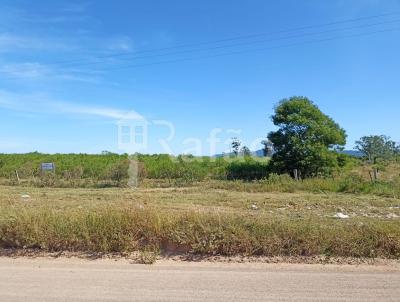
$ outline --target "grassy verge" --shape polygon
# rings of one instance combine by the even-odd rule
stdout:
[[[349,257],[377,257],[400,258],[400,226],[398,222],[388,221],[383,222],[362,220],[350,221],[332,221],[315,219],[299,220],[279,220],[275,219],[267,221],[255,217],[249,218],[228,214],[220,215],[207,213],[189,212],[172,215],[153,210],[129,209],[118,209],[107,207],[91,211],[56,211],[43,208],[39,209],[26,209],[18,212],[11,209],[3,209],[3,215],[0,226],[0,245],[4,248],[36,248],[48,251],[118,252],[130,252],[140,250],[150,250],[166,252],[184,252],[217,255],[309,256],[322,255]]]
[[[222,255],[303,256],[326,255],[334,257],[367,257],[400,258],[400,219],[387,219],[385,215],[389,209],[400,204],[399,199],[388,199],[368,196],[358,199],[354,196],[340,195],[329,196],[312,194],[304,195],[289,194],[281,196],[256,193],[241,193],[217,190],[207,191],[191,188],[183,190],[155,190],[123,191],[115,189],[101,190],[69,189],[36,189],[32,191],[30,200],[20,200],[19,189],[6,187],[0,189],[0,248],[24,249],[29,248],[52,252],[57,251],[122,253],[135,251],[188,253],[206,255]],[[348,220],[337,220],[330,217],[338,207],[352,215]],[[258,203],[259,210],[248,209],[251,203]]]

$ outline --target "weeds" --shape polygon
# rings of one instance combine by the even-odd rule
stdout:
[[[258,217],[225,213],[207,213],[196,211],[186,211],[174,212],[151,209],[140,209],[103,206],[90,210],[65,209],[61,211],[45,206],[37,207],[23,207],[3,206],[0,218],[0,247],[17,249],[34,248],[52,252],[58,251],[122,253],[140,251],[140,258],[143,263],[151,263],[156,260],[157,251],[166,252],[172,249],[203,255],[231,255],[300,256],[325,255],[348,257],[377,257],[400,258],[400,234],[399,221],[388,221],[357,219],[350,221],[342,221],[324,218],[290,219],[272,219],[266,220]]]
[[[139,252],[138,259],[138,263],[141,264],[154,264],[156,261],[159,254],[159,252],[154,250],[150,248],[150,249],[147,248],[140,251]]]

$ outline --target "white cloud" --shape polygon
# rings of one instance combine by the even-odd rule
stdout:
[[[7,75],[7,76],[16,77],[42,77],[50,74],[51,70],[46,66],[42,64],[34,62],[32,63],[29,62],[27,63],[7,64],[0,67],[0,73],[3,74],[3,73]]]
[[[88,4],[86,3],[67,3],[62,6],[58,6],[56,9],[52,9],[50,14],[47,14],[45,18],[44,16],[39,14],[35,14],[28,10],[15,6],[2,6],[0,12],[0,23],[4,23],[7,25],[17,25],[48,24],[70,22],[76,22],[88,20],[88,16],[84,14],[86,11]]]
[[[52,80],[63,80],[84,82],[88,83],[97,84],[101,83],[100,74],[92,71],[86,71],[82,69],[65,69],[54,66],[42,64],[37,62],[27,62],[23,63],[2,63],[0,66],[0,77],[4,80],[18,80],[19,82],[22,80],[46,80],[44,79]]]
[[[6,33],[2,33],[1,35],[0,33],[0,52],[4,52],[17,49],[34,49],[42,47],[40,42],[33,39],[20,36],[13,34]]]
[[[133,110],[123,110],[115,108],[89,105],[85,105],[57,100],[55,100],[42,93],[22,94],[12,93],[0,90],[0,107],[15,111],[22,112],[41,113],[67,115],[77,115],[97,117],[115,120],[126,119],[141,119],[144,117]]]
[[[53,105],[57,112],[62,113],[70,114],[89,115],[119,120],[120,119],[139,119],[144,117],[132,110],[128,111],[121,110],[113,108],[101,107],[88,106],[62,102],[54,102]]]
[[[56,51],[63,50],[68,51],[80,49],[80,44],[71,42],[75,39],[77,30],[74,27],[73,36],[69,35],[71,41],[66,41],[66,35],[60,35],[57,27],[51,26],[45,31],[47,25],[69,22],[87,21],[87,16],[80,14],[63,12],[62,14],[51,14],[51,16],[35,15],[16,7],[8,7],[0,5],[0,52],[12,52],[25,50],[30,52],[38,50],[51,50]],[[75,7],[73,5],[70,9],[75,10],[79,9],[79,5]]]
[[[14,107],[15,107],[13,103],[8,100],[7,98],[3,98],[1,94],[1,91],[0,93],[0,107],[8,109],[14,109]]]
[[[77,3],[73,3],[69,2],[71,3],[65,3],[60,9],[61,12],[72,13],[84,13],[89,5],[89,3],[82,3],[84,2]]]
[[[111,39],[111,40],[108,45],[108,49],[112,50],[127,51],[131,51],[133,48],[133,42],[131,38],[127,36],[121,36]]]
[[[27,36],[9,33],[10,32],[4,32],[0,34],[0,53],[12,52],[19,51],[28,51],[30,52],[39,50],[64,51],[68,51],[77,50],[79,46],[75,46],[70,43],[64,43],[59,40],[54,38],[31,36]]]
[[[87,8],[94,3],[86,2],[70,2],[50,8],[44,15],[16,7],[7,7],[0,4],[0,81],[9,80],[17,80],[19,84],[37,84],[39,80],[45,80],[52,81],[57,80],[76,81],[95,84],[104,83],[103,77],[107,72],[107,67],[120,64],[121,60],[116,57],[107,56],[114,53],[131,52],[135,47],[132,39],[128,36],[122,34],[103,38],[97,35],[89,35],[95,27],[86,13],[91,11]],[[45,22],[54,23],[81,19],[89,18],[85,23],[79,26],[45,26]],[[119,83],[112,83],[108,80],[108,85],[116,85]],[[49,14],[50,10],[54,10],[54,14]]]

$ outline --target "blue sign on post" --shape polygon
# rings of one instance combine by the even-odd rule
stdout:
[[[54,173],[55,169],[55,164],[53,163],[41,163],[41,169],[42,173],[44,171],[53,171]]]

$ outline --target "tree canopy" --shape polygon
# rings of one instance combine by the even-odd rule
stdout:
[[[375,164],[378,158],[383,159],[389,159],[399,153],[399,146],[393,141],[388,137],[384,135],[371,135],[369,136],[364,136],[356,142],[356,149],[369,159],[370,163],[371,162]]]
[[[273,171],[277,173],[287,173],[292,174],[294,169],[297,169],[302,177],[308,177],[324,173],[329,173],[334,167],[338,166],[338,160],[339,154],[335,151],[345,145],[346,141],[346,132],[333,119],[326,115],[311,101],[305,97],[290,97],[292,98],[282,100],[275,108],[275,113],[272,117],[273,124],[279,127],[279,130],[268,133],[268,138],[272,143],[275,151],[272,157],[270,166]]]

